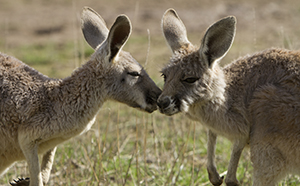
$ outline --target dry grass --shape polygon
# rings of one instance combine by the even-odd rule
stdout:
[[[168,61],[170,54],[160,31],[160,19],[163,13],[167,8],[172,7],[176,9],[187,27],[190,41],[197,44],[208,25],[220,18],[227,15],[235,15],[238,20],[236,40],[223,63],[227,63],[240,56],[270,47],[283,47],[293,49],[299,49],[300,43],[298,23],[300,19],[300,1],[293,0],[288,3],[281,1],[273,2],[256,0],[250,2],[234,0],[223,2],[214,0],[210,1],[202,1],[194,0],[182,2],[178,0],[170,1],[152,1],[130,0],[125,2],[120,0],[103,1],[88,0],[84,1],[76,0],[64,1],[54,0],[8,1],[0,0],[0,51],[13,55],[47,75],[51,77],[63,78],[70,74],[73,69],[78,66],[93,52],[85,43],[79,30],[80,26],[78,19],[82,6],[87,5],[98,11],[110,26],[118,14],[125,13],[131,18],[134,29],[132,36],[125,47],[141,64],[145,64],[146,69],[157,84],[162,87],[163,83],[159,70]],[[199,123],[192,122],[180,114],[172,117],[167,117],[156,112],[152,114],[146,114],[115,102],[107,102],[100,111],[96,123],[90,131],[59,146],[55,159],[49,185],[209,185],[205,166],[206,160],[206,133]],[[219,138],[217,148],[217,163],[219,172],[226,174],[227,167],[230,156],[231,143],[223,138]],[[242,185],[251,185],[252,168],[249,158],[249,149],[244,149],[237,174]],[[0,185],[6,185],[14,178],[30,175],[25,162],[17,162],[0,181]],[[300,185],[299,178],[295,176],[290,176],[280,185]]]

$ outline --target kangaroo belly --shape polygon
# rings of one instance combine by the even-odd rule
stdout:
[[[62,143],[66,141],[75,136],[80,135],[86,132],[91,128],[94,123],[96,119],[96,115],[94,118],[87,123],[88,124],[81,128],[74,128],[74,130],[69,130],[71,131],[61,133],[61,134],[51,138],[41,141],[39,145],[39,154],[43,154],[49,150]]]

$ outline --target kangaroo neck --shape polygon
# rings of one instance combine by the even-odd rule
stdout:
[[[77,119],[81,118],[85,118],[90,121],[97,113],[99,109],[102,105],[106,99],[105,82],[104,84],[105,79],[102,75],[98,74],[98,72],[91,62],[89,62],[84,65],[78,69],[69,77],[63,79],[58,88],[60,93],[62,105],[62,109],[67,115],[67,113]]]

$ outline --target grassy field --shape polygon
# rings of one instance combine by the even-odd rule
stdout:
[[[93,51],[85,42],[80,32],[79,14],[84,5],[90,6],[100,13],[110,26],[118,14],[125,13],[131,18],[133,26],[133,33],[124,49],[132,54],[146,69],[155,82],[162,88],[163,84],[159,71],[168,60],[171,54],[162,36],[160,29],[160,18],[166,9],[172,7],[176,9],[186,25],[190,39],[193,43],[198,44],[206,28],[215,21],[227,15],[235,15],[238,21],[236,38],[234,44],[222,63],[227,63],[240,56],[271,47],[284,47],[290,49],[300,49],[300,30],[298,25],[300,18],[300,4],[299,0],[293,0],[288,3],[280,1],[256,1],[246,2],[235,0],[220,2],[215,0],[209,1],[192,0],[187,2],[178,0],[170,1],[149,1],[135,0],[123,1],[117,0],[103,1],[89,0],[85,1],[75,0],[61,1],[57,0],[49,1],[43,0],[17,1],[8,1],[0,0],[0,51],[16,57],[50,77],[57,78],[67,77],[77,67],[86,61]],[[206,171],[206,132],[200,123],[190,121],[182,113],[171,117],[164,116],[157,112],[150,114],[144,113],[115,102],[110,101],[105,103],[98,115],[96,123],[91,130],[60,145],[57,150],[50,180],[48,185],[193,185],[210,185]],[[226,138],[219,137],[216,152],[216,159],[219,172],[225,175],[230,156],[231,144]],[[251,185],[252,166],[250,160],[249,149],[245,149],[240,160],[237,176],[242,185]],[[6,185],[15,178],[30,176],[26,162],[17,162],[0,180],[0,185]],[[279,185],[300,185],[299,176],[289,176]]]

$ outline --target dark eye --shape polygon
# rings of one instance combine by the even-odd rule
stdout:
[[[161,76],[161,78],[162,76],[165,82],[166,80],[166,75],[162,73]]]
[[[137,72],[135,71],[133,72],[128,72],[129,75],[134,76],[139,76],[141,75]]]
[[[197,82],[195,81],[199,80],[199,78],[193,77],[189,78],[187,78],[183,80],[184,82],[192,84],[191,83]]]

